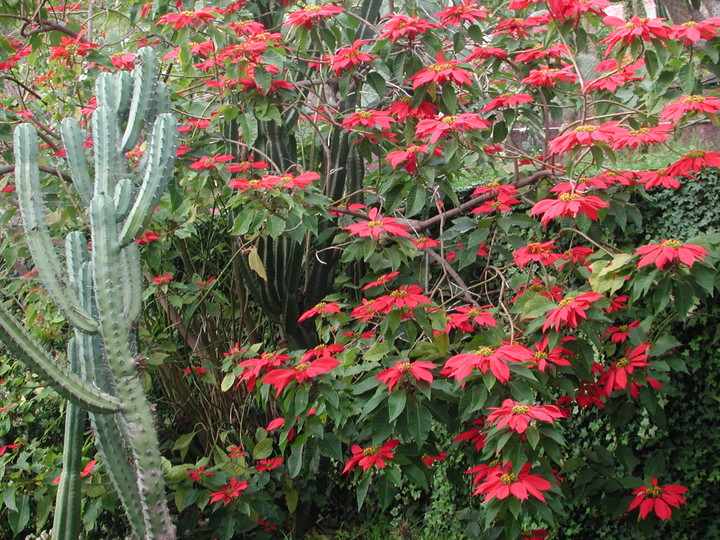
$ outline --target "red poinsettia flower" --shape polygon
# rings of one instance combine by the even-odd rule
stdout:
[[[205,7],[195,11],[187,10],[176,13],[171,13],[161,16],[158,20],[157,24],[169,24],[173,25],[174,30],[178,30],[184,26],[189,26],[201,23],[209,24],[220,12],[219,8],[211,7]]]
[[[514,62],[519,63],[526,63],[545,58],[559,58],[564,55],[569,56],[570,54],[566,45],[562,44],[553,45],[547,48],[545,48],[543,44],[538,44],[530,49],[519,53],[514,57]]]
[[[300,315],[298,322],[302,322],[319,314],[332,313],[341,313],[340,307],[337,303],[333,302],[320,302],[314,306],[314,307]]]
[[[394,309],[405,309],[410,310],[421,304],[427,304],[431,303],[430,299],[426,296],[420,293],[424,292],[421,287],[417,285],[410,285],[408,286],[402,286],[388,294],[379,297],[374,300],[373,305],[374,310],[380,313],[388,313]]]
[[[575,296],[571,296],[567,297],[560,302],[557,308],[553,308],[546,313],[546,320],[541,330],[545,332],[554,325],[554,330],[558,332],[561,326],[577,327],[581,320],[587,318],[586,310],[590,307],[592,303],[604,298],[601,294],[591,291]]]
[[[444,451],[440,451],[439,455],[435,456],[425,455],[422,459],[423,464],[427,467],[432,467],[435,462],[440,462],[445,460],[449,457],[448,453]]]
[[[453,132],[463,132],[478,129],[486,129],[490,127],[490,123],[486,120],[482,118],[476,113],[461,113],[457,115],[449,115],[437,118],[429,119],[424,119],[417,123],[415,134],[419,139],[429,137],[430,144],[436,142],[441,138],[448,137]]]
[[[407,362],[401,360],[396,362],[393,366],[380,372],[375,378],[385,383],[390,391],[395,387],[406,374],[410,374],[417,381],[421,380],[430,383],[434,380],[430,370],[437,369],[433,363],[425,361]]]
[[[660,116],[660,120],[667,120],[672,122],[676,122],[686,114],[692,112],[702,113],[708,115],[714,115],[720,108],[720,100],[712,96],[691,95],[684,96],[673,102],[665,106]]]
[[[607,26],[616,27],[607,37],[600,41],[600,43],[607,43],[608,47],[606,53],[606,57],[610,55],[615,45],[619,43],[623,43],[627,45],[637,40],[649,42],[652,38],[663,39],[669,37],[669,28],[663,24],[664,19],[660,18],[651,19],[634,16],[628,21],[612,16],[607,16],[602,20]]]
[[[310,30],[319,20],[326,19],[343,12],[343,8],[339,6],[329,4],[327,5],[317,5],[307,4],[304,8],[293,12],[289,14],[287,20],[282,24],[285,26],[303,26]]]
[[[199,170],[214,169],[216,163],[222,163],[230,161],[234,159],[234,156],[226,154],[218,154],[220,155],[208,156],[195,160],[189,167],[194,170]]]
[[[693,174],[699,172],[707,167],[720,167],[720,152],[706,151],[702,149],[697,149],[686,153],[677,161],[667,167],[667,174],[671,176],[685,176],[694,177]]]
[[[386,465],[386,461],[394,458],[393,450],[401,443],[396,438],[388,441],[381,446],[375,446],[363,448],[358,445],[353,445],[351,449],[353,456],[346,462],[342,474],[349,472],[358,465],[362,467],[363,471],[367,471],[370,467],[375,466],[383,469]]]
[[[718,19],[709,19],[702,21],[688,21],[680,24],[674,25],[670,29],[670,38],[676,40],[682,40],[686,46],[696,43],[701,40],[711,39],[717,35],[720,22]]]
[[[482,112],[486,112],[503,107],[512,107],[521,104],[531,103],[535,100],[528,94],[518,94],[509,92],[500,95],[493,99],[482,108]]]
[[[51,54],[48,60],[54,60],[58,59],[64,65],[68,60],[72,60],[76,57],[80,57],[88,55],[92,49],[97,48],[98,44],[85,41],[82,36],[84,32],[81,32],[76,38],[62,37],[58,46],[51,47]]]
[[[264,384],[268,384],[272,386],[276,389],[276,397],[280,395],[285,388],[293,381],[300,383],[311,379],[319,375],[327,373],[339,365],[341,363],[332,356],[325,356],[311,362],[302,361],[296,365],[285,368],[279,368],[273,369],[266,374],[261,381]]]
[[[583,196],[577,193],[561,193],[557,199],[544,199],[536,203],[531,210],[529,215],[542,215],[541,222],[545,227],[552,220],[559,217],[568,217],[575,218],[579,214],[583,214],[592,220],[598,220],[598,210],[609,207],[609,204],[598,197],[593,195]]]
[[[641,144],[651,144],[664,142],[668,139],[668,135],[673,131],[674,127],[672,124],[662,124],[652,127],[645,127],[620,133],[611,145],[612,149],[620,149],[625,147],[636,148]]]
[[[409,227],[403,224],[397,222],[394,218],[384,217],[379,214],[378,208],[371,208],[368,214],[368,221],[358,223],[343,227],[343,229],[348,230],[350,234],[362,237],[371,237],[377,240],[383,232],[391,236],[409,237]]]
[[[605,71],[606,72],[594,79],[587,81],[583,88],[587,92],[602,90],[613,92],[619,87],[630,81],[641,80],[643,77],[636,77],[635,73],[646,64],[643,58],[635,60],[628,56],[620,60],[612,58],[599,62],[594,71],[598,73]]]
[[[481,417],[473,420],[472,424],[475,426],[461,433],[452,439],[454,442],[467,440],[473,444],[478,452],[484,448],[487,436],[485,432],[485,419]],[[472,471],[466,471],[469,473]]]
[[[502,384],[510,381],[510,370],[507,362],[530,362],[533,357],[533,352],[521,345],[503,345],[497,348],[487,347],[482,347],[472,353],[463,353],[453,356],[447,360],[440,374],[446,377],[453,377],[460,383],[471,374],[476,367],[482,374],[490,371]]]
[[[190,480],[195,481],[200,481],[203,476],[209,476],[213,475],[213,471],[206,471],[206,466],[201,466],[196,469],[190,469],[187,471]]]
[[[552,484],[540,475],[530,474],[531,464],[526,463],[517,474],[512,473],[512,464],[508,461],[503,467],[488,473],[487,478],[483,483],[479,484],[474,493],[476,495],[484,494],[486,503],[495,498],[502,500],[510,496],[523,500],[528,499],[531,495],[543,502],[547,502],[542,492],[552,489]]]
[[[461,5],[450,6],[446,7],[435,15],[439,18],[439,24],[441,27],[448,26],[455,26],[466,22],[473,24],[479,20],[483,20],[487,18],[489,11],[485,6],[478,6],[477,0],[462,0]]]
[[[423,34],[429,30],[438,28],[438,25],[416,16],[411,17],[403,14],[391,14],[388,20],[381,28],[381,33],[377,39],[382,39],[389,38],[394,43],[402,38],[406,38],[410,41],[413,41],[417,35]]]
[[[615,390],[624,389],[628,389],[629,377],[634,374],[635,369],[649,366],[648,358],[649,344],[642,344],[632,349],[627,349],[624,356],[619,360],[611,365],[598,382],[603,388],[603,393],[608,396]]]
[[[262,371],[267,371],[281,365],[286,362],[289,362],[290,358],[285,354],[277,353],[262,353],[259,357],[251,358],[243,361],[238,364],[239,367],[247,368],[238,376],[235,388],[238,388],[244,380],[249,393],[255,388],[256,381],[259,377]]]
[[[557,346],[548,351],[549,336],[545,336],[542,340],[534,345],[534,354],[532,362],[540,371],[545,371],[550,363],[561,366],[570,366],[571,364],[567,357],[573,356],[571,351],[561,346]],[[567,337],[560,340],[564,343],[575,338]]]
[[[503,20],[494,27],[492,35],[498,35],[507,34],[515,40],[528,35],[528,31],[540,32],[545,29],[540,28],[552,20],[552,15],[548,14],[528,17],[526,18],[514,18]]]
[[[359,49],[365,44],[369,42],[365,40],[355,40],[351,46],[342,48],[334,55],[329,59],[331,67],[335,72],[336,76],[339,76],[341,72],[364,63],[370,62],[376,58],[368,53],[364,53]]]
[[[343,119],[342,124],[343,127],[349,130],[353,129],[359,125],[365,127],[370,128],[389,129],[392,123],[398,121],[387,111],[382,111],[369,109],[355,113]]]
[[[512,430],[521,434],[525,432],[533,420],[538,421],[553,423],[555,419],[562,418],[566,416],[556,405],[526,405],[511,399],[505,399],[500,407],[491,407],[488,409],[493,411],[487,416],[487,424],[495,424],[496,429],[501,429],[507,426]]]
[[[640,255],[641,258],[637,266],[639,268],[653,264],[659,269],[664,270],[668,269],[676,262],[683,263],[691,268],[697,260],[704,261],[704,257],[708,254],[708,251],[700,246],[693,244],[684,244],[678,240],[672,239],[662,239],[660,244],[651,244],[643,246],[635,251],[635,255]]]
[[[495,327],[497,322],[490,312],[474,306],[459,306],[454,308],[454,311],[448,315],[448,322],[446,331],[456,328],[465,333],[473,332],[476,329],[474,325]],[[491,307],[488,305],[485,307]]]
[[[610,121],[599,125],[595,125],[589,124],[581,125],[561,135],[550,141],[549,150],[551,154],[557,154],[566,152],[578,146],[592,146],[599,142],[609,143],[613,143],[621,136],[628,132],[619,126],[619,121]]]
[[[679,188],[681,184],[676,177],[667,174],[669,168],[661,168],[654,171],[638,171],[638,179],[639,183],[643,184],[646,190],[655,187],[662,187],[671,189],[675,189]]]
[[[234,476],[227,486],[216,492],[210,494],[210,502],[213,503],[222,501],[225,506],[229,504],[233,499],[239,497],[248,487],[248,481],[238,481]]]
[[[655,513],[657,517],[664,521],[670,519],[672,515],[671,507],[677,508],[686,503],[683,494],[689,490],[682,485],[674,484],[659,486],[657,478],[651,478],[651,486],[642,486],[633,491],[635,497],[628,507],[628,512],[639,507],[639,513],[640,519],[645,519],[651,511]]]
[[[560,82],[568,82],[573,83],[577,81],[578,75],[574,73],[572,64],[564,64],[562,68],[549,67],[544,67],[537,69],[531,69],[527,77],[524,78],[520,81],[524,84],[528,84],[534,86],[542,86],[551,87]]]
[[[561,22],[573,19],[576,25],[580,16],[587,12],[597,15],[605,15],[603,10],[610,5],[609,0],[548,0],[548,9],[553,18]]]
[[[274,469],[278,467],[283,463],[284,459],[283,457],[272,458],[259,460],[258,464],[254,467],[257,471],[262,472],[266,472]]]
[[[169,283],[169,282],[174,280],[174,278],[171,273],[166,273],[153,278],[154,282],[158,284],[164,284]]]
[[[395,271],[387,274],[383,274],[373,281],[369,283],[362,287],[362,290],[366,290],[374,287],[386,284],[392,280],[399,275],[399,271]]]
[[[419,86],[433,82],[437,84],[442,84],[446,82],[451,82],[458,86],[471,85],[470,71],[462,67],[458,67],[459,61],[450,61],[446,60],[442,53],[438,52],[436,58],[436,62],[426,68],[421,70],[411,77],[409,80],[413,81],[413,88],[418,88]]]
[[[538,242],[529,243],[529,245],[518,249],[513,252],[513,261],[522,268],[531,262],[538,262],[545,266],[550,266],[562,258],[562,254],[556,253],[555,250],[554,240],[542,243]]]
[[[633,328],[639,327],[639,320],[636,320],[624,325],[610,327],[604,332],[604,336],[610,336],[613,343],[624,343],[628,339],[630,330]]]

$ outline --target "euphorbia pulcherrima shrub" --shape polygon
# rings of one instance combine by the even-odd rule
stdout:
[[[168,477],[180,529],[211,537],[293,527],[287,516],[318,502],[313,482],[318,475],[334,474],[354,487],[359,507],[372,491],[380,509],[393,504],[393,490],[409,483],[427,489],[439,462],[451,457],[469,475],[463,488],[477,497],[464,516],[486,537],[552,534],[566,501],[586,500],[649,535],[693,496],[666,476],[660,464],[617,441],[582,449],[567,443],[562,431],[597,413],[616,426],[637,418],[658,422],[675,372],[683,370],[673,334],[716,289],[719,238],[711,231],[697,238],[648,238],[641,244],[614,240],[641,236],[643,216],[634,205],[647,191],[668,193],[720,165],[719,150],[688,142],[715,123],[720,103],[707,81],[718,75],[720,18],[691,22],[606,14],[607,0],[517,1],[493,11],[472,0],[454,3],[379,2],[299,4],[266,0],[209,7],[135,5],[126,18],[112,11],[89,15],[88,6],[43,6],[21,31],[7,26],[3,70],[20,85],[3,99],[2,116],[8,125],[24,119],[38,124],[48,146],[43,170],[58,202],[61,228],[83,228],[86,217],[58,173],[66,167],[54,128],[69,105],[84,105],[84,122],[95,104],[80,102],[101,70],[130,70],[133,49],[150,42],[162,53],[175,111],[183,118],[175,184],[157,210],[151,231],[138,241],[147,255],[148,277],[144,378],[176,406],[177,439],[168,443]],[[662,167],[645,171],[621,167],[640,151],[666,157]],[[4,231],[5,279],[18,272],[16,241]],[[1,180],[7,230],[14,228],[11,176]],[[128,153],[141,167],[144,146]],[[17,290],[23,307],[36,305]],[[246,416],[236,410],[250,398]],[[12,468],[15,451],[2,459]]]

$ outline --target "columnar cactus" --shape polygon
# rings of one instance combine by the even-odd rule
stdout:
[[[29,124],[18,125],[14,139],[16,186],[29,249],[43,284],[75,331],[68,345],[69,368],[56,363],[10,313],[0,306],[0,341],[70,402],[67,410],[65,459],[63,477],[58,495],[54,532],[54,538],[77,538],[79,504],[77,480],[84,411],[88,411],[99,450],[137,539],[174,539],[175,531],[167,506],[159,446],[152,413],[138,377],[137,350],[133,329],[141,311],[142,280],[137,239],[169,181],[176,153],[178,133],[176,119],[168,112],[169,94],[164,84],[158,82],[158,60],[148,47],[140,52],[141,63],[132,73],[102,74],[96,85],[97,107],[92,116],[94,170],[89,169],[83,146],[86,135],[76,120],[68,118],[62,122],[61,133],[74,186],[80,200],[88,207],[91,236],[91,249],[85,233],[75,230],[66,237],[65,265],[50,238],[38,171],[36,130]],[[152,125],[144,158],[137,169],[130,166],[125,154]]]

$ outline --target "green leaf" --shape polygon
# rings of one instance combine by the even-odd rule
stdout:
[[[273,438],[266,438],[256,444],[252,452],[253,459],[258,460],[267,458],[272,454],[273,450]]]
[[[407,396],[404,392],[398,391],[396,392],[392,392],[388,400],[389,422],[393,422],[403,411],[405,407]]]
[[[278,238],[283,232],[285,230],[286,220],[279,216],[275,215],[270,215],[266,221],[266,225],[268,233],[272,238]]]
[[[8,513],[7,518],[15,537],[24,530],[28,523],[30,518],[30,503],[28,495],[22,495],[17,501],[17,511],[9,510]]]
[[[430,431],[432,417],[430,411],[423,405],[412,400],[407,403],[406,410],[406,414],[408,430],[411,435],[415,440],[419,447],[425,442]]]
[[[356,496],[358,507],[358,511],[360,511],[362,507],[367,494],[372,477],[367,475],[359,484],[356,490]]]
[[[285,491],[285,498],[287,507],[290,514],[294,513],[297,508],[299,496],[298,491],[294,489],[290,488]]]
[[[261,258],[258,252],[257,248],[253,247],[249,253],[248,258],[248,263],[250,268],[257,273],[259,277],[265,281],[267,281],[267,276],[265,268]]]
[[[299,475],[302,469],[303,463],[303,456],[304,452],[305,444],[301,444],[294,448],[288,459],[287,463],[290,477],[293,478]]]
[[[223,378],[222,382],[221,383],[221,391],[224,392],[228,391],[234,384],[236,377],[233,373],[227,373]]]
[[[196,434],[194,431],[189,433],[182,435],[177,439],[172,449],[174,451],[180,451],[180,455],[183,460],[188,451],[189,446]]]
[[[692,94],[696,83],[696,78],[694,74],[694,66],[692,62],[689,62],[682,65],[677,74],[677,78],[684,93],[687,94]]]
[[[525,434],[526,438],[532,449],[536,449],[540,439],[539,433],[536,427],[531,426],[526,429]]]
[[[384,96],[387,88],[385,78],[380,73],[372,71],[368,73],[366,78],[367,82],[370,86],[376,93],[381,100]]]
[[[548,298],[540,294],[532,292],[527,292],[522,296],[528,296],[527,300],[523,303],[521,317],[524,319],[534,319],[544,315],[551,309],[556,306],[554,302]]]

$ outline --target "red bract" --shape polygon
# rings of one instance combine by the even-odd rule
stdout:
[[[423,34],[429,30],[438,28],[438,26],[416,16],[412,17],[402,14],[391,14],[388,20],[381,28],[382,32],[378,37],[378,39],[390,38],[393,43],[404,37],[411,41],[418,35]]]
[[[234,476],[227,486],[216,492],[210,494],[210,502],[213,503],[222,501],[225,506],[229,504],[233,499],[239,497],[248,487],[248,481],[238,481]]]
[[[410,145],[404,150],[389,152],[385,158],[392,167],[396,168],[401,164],[409,174],[417,171],[417,156],[419,153],[428,154],[427,143],[419,145]],[[440,149],[436,148],[433,153],[436,155],[442,155]]]
[[[592,146],[599,142],[612,143],[616,141],[618,137],[628,132],[618,126],[619,121],[612,121],[599,125],[595,125],[589,124],[581,125],[557,137],[551,141],[549,147],[550,153],[564,153],[578,146]]]
[[[238,376],[238,382],[235,384],[237,389],[244,380],[248,391],[252,391],[255,387],[256,381],[263,370],[267,371],[280,365],[290,360],[286,354],[274,353],[263,353],[258,357],[249,359],[238,363],[239,367],[248,368]]]
[[[86,56],[93,49],[98,47],[98,44],[85,41],[82,38],[82,33],[75,38],[62,37],[59,46],[51,47],[51,53],[49,60],[59,59],[64,64],[69,60],[79,57]]]
[[[429,371],[437,367],[430,362],[424,361],[409,362],[397,361],[393,367],[381,371],[375,378],[385,383],[391,392],[407,372],[417,381],[421,380],[430,383],[433,381],[433,374]]]
[[[439,26],[453,26],[461,24],[464,22],[473,23],[479,20],[483,20],[487,18],[489,10],[483,6],[478,6],[477,0],[462,0],[460,5],[446,7],[435,15],[439,18]]]
[[[350,47],[341,48],[337,53],[330,58],[330,64],[337,77],[343,71],[364,63],[370,62],[376,58],[367,53],[363,53],[360,49],[368,41],[362,40],[355,40]]]
[[[677,508],[686,503],[683,494],[689,490],[681,485],[674,484],[659,486],[657,478],[651,478],[651,486],[642,486],[633,491],[635,497],[628,507],[628,512],[639,507],[639,513],[640,519],[645,519],[651,511],[655,513],[657,517],[664,521],[672,518],[672,512],[671,507]]]
[[[485,419],[481,417],[476,419],[472,423],[476,426],[466,431],[465,431],[453,438],[453,441],[463,441],[468,440],[474,445],[477,451],[483,450],[487,436],[485,432]],[[468,473],[475,472],[471,469]]]
[[[549,14],[524,18],[515,18],[504,20],[497,24],[494,29],[492,35],[496,35],[507,34],[513,38],[517,39],[528,35],[528,30],[531,29],[535,32],[545,31],[547,29],[537,28],[547,24],[553,17]]]
[[[481,310],[474,306],[460,306],[455,308],[454,312],[448,315],[448,330],[456,328],[463,332],[472,332],[476,328],[472,325],[486,326],[495,327],[497,322],[490,312]]]
[[[274,458],[266,459],[259,460],[258,465],[255,466],[255,469],[260,472],[266,472],[274,469],[280,466],[283,462],[285,458],[279,457]]]
[[[490,127],[490,123],[475,113],[461,113],[457,115],[450,115],[432,119],[423,119],[417,124],[415,134],[419,139],[429,137],[430,144],[436,142],[441,138],[447,137],[453,132],[464,132],[469,130],[482,129],[486,129]]]
[[[649,41],[653,38],[666,39],[669,35],[669,28],[663,24],[664,19],[660,18],[651,19],[634,16],[628,21],[612,16],[607,16],[602,20],[607,26],[616,27],[606,38],[600,41],[600,43],[608,43],[608,48],[605,56],[609,56],[616,44],[620,43],[629,44],[636,40]]]
[[[603,393],[608,396],[615,390],[628,389],[629,378],[634,372],[635,368],[640,368],[647,367],[649,364],[647,360],[648,356],[649,345],[645,344],[641,344],[631,350],[627,349],[624,357],[612,364],[608,370],[603,374],[598,382],[603,388]]]
[[[635,74],[645,63],[643,59],[634,60],[630,57],[625,57],[621,61],[613,58],[602,61],[596,67],[594,71],[597,73],[604,71],[611,70],[596,78],[587,82],[583,88],[588,92],[600,90],[605,90],[613,92],[619,87],[630,81],[641,80],[643,77],[634,77]]]
[[[536,203],[530,211],[530,215],[542,215],[541,219],[541,223],[546,226],[552,220],[559,217],[566,217],[575,218],[579,214],[583,214],[593,220],[598,220],[598,210],[602,208],[606,208],[611,205],[598,197],[593,195],[583,196],[577,193],[561,193],[557,199],[545,199]]]
[[[540,475],[530,474],[531,464],[526,463],[517,474],[512,473],[512,465],[509,461],[503,466],[488,472],[486,481],[477,486],[474,495],[484,494],[486,503],[495,498],[502,500],[512,495],[514,498],[525,500],[532,496],[543,502],[547,502],[541,491],[552,490],[552,484]]]
[[[589,12],[598,15],[604,15],[603,10],[610,5],[609,0],[547,0],[548,8],[554,19],[563,22],[570,19],[575,19],[575,25],[580,17],[583,13]]]
[[[397,122],[387,111],[369,110],[365,110],[353,114],[343,119],[342,126],[348,129],[353,129],[359,125],[364,127],[371,128],[389,129],[392,123]]]
[[[641,258],[637,266],[639,268],[653,264],[659,269],[666,270],[676,263],[682,263],[690,267],[692,267],[696,261],[704,261],[704,257],[708,254],[708,251],[702,247],[694,244],[684,244],[678,240],[672,239],[662,239],[660,244],[651,244],[643,246],[635,251],[635,255],[640,255]]]
[[[383,469],[386,465],[386,461],[394,458],[393,450],[401,443],[396,438],[388,441],[381,446],[375,446],[363,448],[358,445],[353,445],[351,449],[353,456],[346,462],[342,474],[349,472],[358,465],[362,467],[363,471],[367,471],[370,467],[375,466]]]
[[[494,212],[495,211],[503,212],[503,211],[507,212],[512,211],[512,205],[520,204],[520,200],[510,196],[504,191],[499,191],[496,199],[490,199],[483,202],[483,204],[472,209],[469,213],[471,215]]]
[[[646,190],[655,187],[660,187],[672,189],[676,189],[680,187],[680,183],[676,177],[667,174],[668,168],[662,168],[654,171],[641,171],[638,173],[639,177],[638,181],[643,184]]]
[[[712,96],[691,95],[684,96],[673,102],[665,106],[660,116],[661,120],[666,120],[676,122],[682,118],[686,114],[692,112],[702,113],[708,115],[714,115],[720,108],[720,100]]]
[[[547,312],[546,316],[546,320],[542,328],[543,333],[553,326],[555,331],[559,331],[561,326],[577,327],[581,320],[588,318],[585,312],[593,303],[605,297],[601,294],[591,291],[575,296],[571,296],[564,299],[560,302],[558,307],[554,308]]]
[[[402,286],[387,295],[381,296],[375,299],[373,305],[374,310],[380,313],[388,313],[394,309],[412,309],[421,304],[427,304],[431,303],[430,299],[421,293],[423,292],[422,288],[416,285],[410,285],[408,286]]]
[[[158,20],[157,24],[171,24],[175,30],[178,30],[184,26],[196,25],[202,23],[209,24],[219,13],[219,9],[214,7],[205,7],[195,11],[187,10],[176,13],[171,13],[161,16]]]
[[[517,63],[525,63],[545,58],[559,58],[564,55],[569,56],[569,49],[563,44],[553,45],[546,49],[541,43],[528,50],[517,54],[513,60]]]
[[[303,9],[290,13],[287,19],[282,26],[303,26],[310,30],[318,20],[329,18],[343,11],[342,7],[334,5],[315,5],[307,4]]]
[[[276,397],[280,395],[290,382],[295,381],[301,383],[322,374],[329,372],[341,363],[332,357],[322,357],[311,362],[302,362],[289,368],[280,368],[269,371],[261,381],[264,384],[269,384],[276,389]]]
[[[413,75],[409,80],[413,81],[413,88],[418,88],[419,86],[433,82],[439,84],[450,82],[460,86],[472,84],[469,71],[461,67],[457,67],[460,61],[447,61],[442,54],[438,51],[435,63]]]
[[[383,274],[376,279],[376,280],[369,283],[362,287],[362,290],[365,290],[388,283],[400,274],[397,270],[396,272],[392,272],[387,274]]]
[[[563,68],[547,67],[543,67],[539,69],[534,69],[530,70],[529,75],[520,81],[524,84],[529,84],[533,86],[542,86],[551,87],[560,82],[568,82],[573,83],[577,81],[578,75],[573,70],[573,66],[569,64],[564,64]]]
[[[463,353],[455,355],[448,359],[440,373],[442,376],[455,378],[460,383],[466,378],[477,368],[481,373],[485,373],[489,370],[502,384],[510,381],[510,371],[507,362],[524,362],[531,361],[533,357],[532,351],[520,345],[503,345],[497,348],[483,347],[472,353]]]
[[[667,167],[667,174],[671,176],[688,176],[693,177],[693,174],[699,172],[707,167],[720,167],[720,152],[709,152],[702,149],[698,149],[686,153],[677,161]]]
[[[216,163],[222,163],[230,161],[234,159],[234,156],[225,154],[218,154],[220,155],[208,156],[198,159],[189,166],[192,170],[199,170],[214,169]]]
[[[652,144],[666,141],[669,134],[673,131],[674,126],[670,124],[663,124],[653,127],[646,127],[628,131],[617,136],[611,146],[614,149],[620,149],[626,147],[635,148],[641,144]]]
[[[549,336],[545,336],[541,341],[535,344],[534,348],[535,352],[532,361],[540,371],[545,371],[550,363],[561,366],[570,366],[571,364],[567,357],[573,356],[571,351],[561,346],[556,346],[548,352],[547,349],[549,341]],[[574,338],[569,337],[562,340],[563,343]]]
[[[341,311],[338,304],[334,302],[320,302],[314,306],[314,307],[300,315],[298,322],[302,322],[319,314],[332,313],[341,313]]]
[[[362,237],[371,237],[377,239],[384,233],[391,236],[409,237],[409,229],[406,225],[399,223],[393,218],[381,216],[377,208],[372,208],[368,213],[368,221],[358,223],[343,227],[343,229],[348,230],[350,234]]]
[[[518,249],[513,252],[513,261],[522,268],[531,262],[538,262],[545,266],[550,266],[562,258],[561,254],[555,252],[556,247],[554,246],[555,240],[542,243],[537,242],[531,243],[527,246]]]
[[[520,434],[525,432],[533,420],[551,423],[556,419],[566,417],[556,405],[526,405],[511,399],[505,399],[500,407],[489,407],[493,412],[488,415],[487,420],[487,424],[495,424],[496,429],[501,429],[506,426]]]
[[[534,101],[531,95],[525,94],[505,93],[493,99],[482,108],[482,112],[486,112],[503,107],[510,107],[522,104],[532,103]]]
[[[690,21],[675,25],[670,28],[670,38],[676,40],[682,40],[686,46],[696,43],[701,40],[711,39],[717,35],[718,31],[718,22],[716,18],[715,20],[699,21],[701,22]]]
[[[607,329],[604,334],[606,336],[611,336],[611,342],[616,343],[624,343],[629,336],[630,329],[639,327],[640,321],[636,320],[626,325],[614,326]]]

